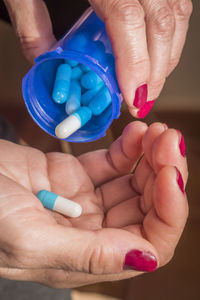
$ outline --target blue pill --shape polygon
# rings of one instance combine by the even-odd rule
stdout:
[[[89,103],[97,94],[104,85],[104,84],[103,80],[100,84],[93,89],[87,90],[81,97],[81,103],[83,106],[87,106]]]
[[[77,110],[80,106],[81,96],[81,87],[77,80],[72,80],[70,86],[69,96],[68,99],[66,103],[65,110],[67,114],[71,114]]]
[[[100,90],[100,91],[91,101],[88,106],[91,110],[93,115],[97,116],[101,114],[111,103],[112,101],[111,96],[107,87],[105,87]]]
[[[81,77],[83,73],[83,70],[78,66],[72,69],[72,73],[71,78],[74,79],[79,80]]]
[[[97,75],[98,74],[92,71],[88,71],[90,72],[84,74],[81,78],[81,84],[84,88],[89,89],[95,88],[98,85],[102,82],[102,79]]]
[[[74,67],[78,65],[80,63],[78,61],[67,59],[65,59],[65,63],[69,64],[71,67]]]
[[[87,66],[83,64],[81,64],[81,68],[84,72],[88,72],[92,70]]]
[[[70,85],[71,77],[71,67],[67,64],[62,64],[58,66],[55,78],[55,80],[52,95],[53,100],[57,103],[59,103],[61,104],[66,102],[68,98]]]

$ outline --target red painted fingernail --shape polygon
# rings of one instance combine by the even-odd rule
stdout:
[[[182,156],[185,157],[185,144],[184,139],[182,133],[178,130],[176,131],[179,133],[180,137],[180,141],[179,145],[180,151]]]
[[[176,166],[175,169],[176,167],[177,177],[177,182],[179,186],[181,191],[184,193],[185,193],[184,186],[184,184],[182,176],[180,172]]]
[[[143,107],[147,100],[147,96],[148,92],[147,84],[144,84],[142,85],[136,89],[135,96],[133,103],[133,105],[137,108],[139,108]]]
[[[152,253],[138,250],[133,250],[129,252],[126,255],[124,263],[124,269],[127,270],[133,270],[151,272],[157,269],[157,262],[156,258]]]
[[[149,112],[152,108],[154,104],[155,100],[151,100],[153,101],[147,101],[143,107],[141,108],[140,109],[137,114],[138,117],[140,118],[144,118]]]

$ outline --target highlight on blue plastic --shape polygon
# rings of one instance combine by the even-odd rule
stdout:
[[[65,104],[55,103],[52,99],[52,95],[57,69],[59,65],[70,61],[74,61],[83,69],[82,64],[88,70],[83,72],[95,72],[104,83],[110,94],[112,102],[99,116],[94,116],[82,127],[65,140],[72,142],[86,142],[93,141],[105,136],[106,132],[113,120],[119,117],[121,102],[120,92],[116,77],[114,65],[114,58],[111,45],[105,30],[104,24],[97,16],[91,8],[89,8],[55,46],[49,51],[36,58],[35,64],[26,75],[23,80],[23,95],[26,106],[30,114],[36,123],[45,131],[49,134],[55,137],[55,128],[60,123],[68,116],[65,111]]]

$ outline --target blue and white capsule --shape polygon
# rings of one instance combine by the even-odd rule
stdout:
[[[71,67],[67,64],[62,64],[58,66],[55,78],[55,80],[52,95],[53,100],[57,103],[62,104],[66,102],[68,98],[70,85],[71,77]]]
[[[92,71],[90,71],[86,73],[81,77],[81,84],[84,88],[88,89],[92,89],[94,88],[102,82],[102,79],[98,76],[96,72]]]
[[[88,106],[91,110],[93,115],[96,116],[97,116],[104,112],[105,109],[112,103],[112,99],[109,91],[107,87],[105,85],[105,87],[101,89],[97,95],[91,100]]]
[[[72,80],[71,81],[69,95],[68,99],[66,103],[65,109],[66,113],[70,115],[71,114],[77,110],[80,106],[81,96],[81,87],[78,81]]]
[[[77,111],[73,113],[65,119],[59,124],[57,126],[55,129],[55,134],[58,138],[62,139],[66,139],[67,138],[77,131],[79,129],[85,125],[92,117],[92,111],[87,107],[80,107]]]
[[[38,192],[36,196],[40,200],[44,207],[62,214],[72,218],[76,218],[80,216],[82,212],[82,207],[77,203],[73,201],[66,198],[64,198],[54,193],[50,192],[46,190],[42,190]]]

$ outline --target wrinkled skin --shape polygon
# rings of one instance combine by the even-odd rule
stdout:
[[[181,173],[185,184],[188,176],[186,158],[181,155],[179,147],[180,139],[179,133],[173,129],[167,129],[165,125],[158,123],[153,124],[148,128],[146,124],[136,121],[128,125],[124,130],[122,136],[113,143],[109,150],[102,150],[86,153],[77,158],[67,154],[59,153],[52,153],[44,154],[38,150],[14,144],[1,140],[0,147],[0,276],[9,279],[33,281],[57,288],[73,287],[96,282],[117,280],[137,276],[140,272],[133,270],[123,270],[124,259],[127,252],[134,249],[151,252],[156,258],[158,262],[158,267],[165,264],[171,259],[186,222],[188,211],[187,199],[186,194],[182,192],[177,182],[176,166]],[[41,189],[50,190],[58,194],[78,202],[83,208],[83,214],[78,219],[71,219],[45,209],[35,195]],[[137,163],[136,171],[131,172]],[[143,153],[142,159],[138,161]]]

